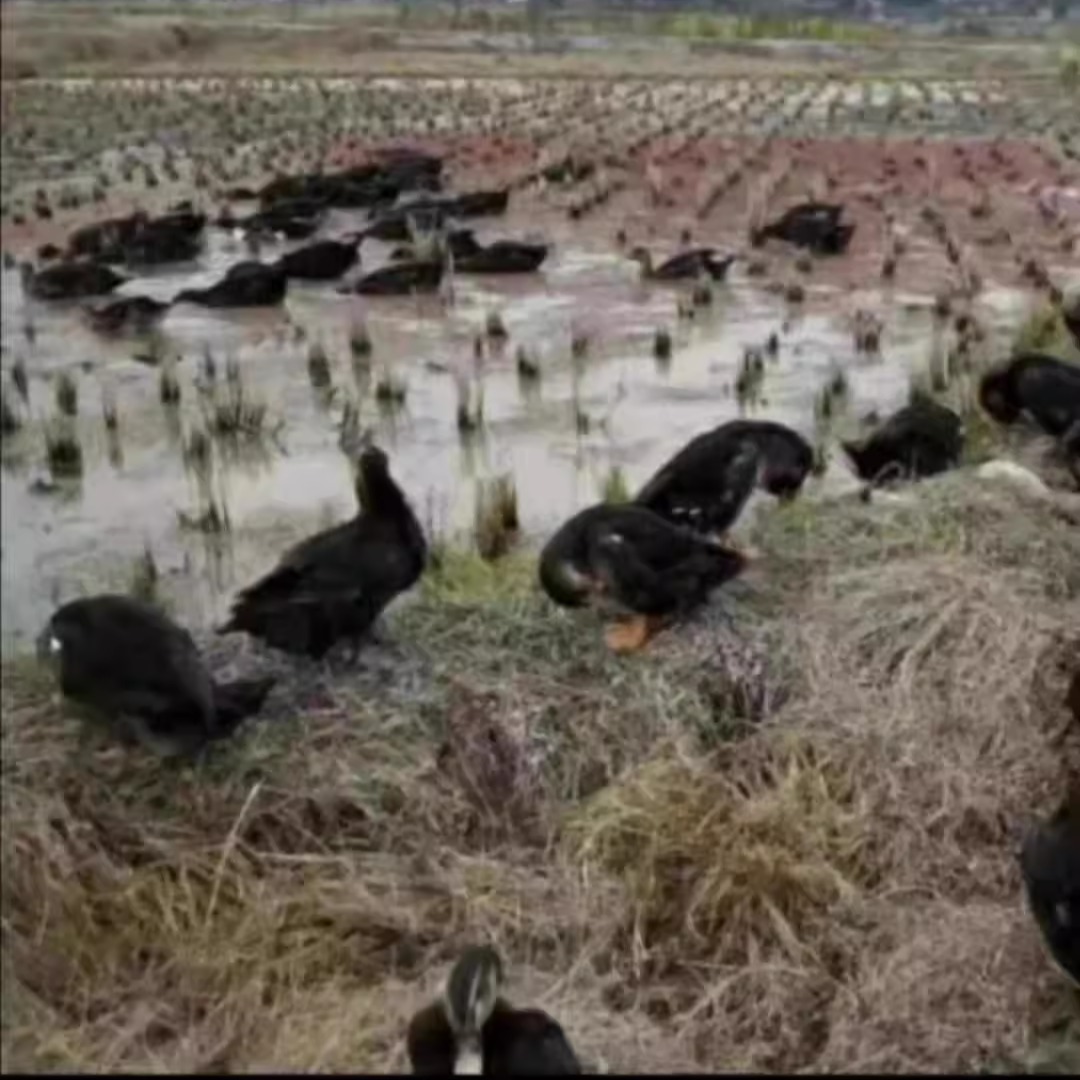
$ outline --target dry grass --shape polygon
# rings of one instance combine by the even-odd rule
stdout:
[[[1020,826],[1051,808],[1080,751],[1059,706],[1080,623],[1080,529],[1052,508],[959,473],[922,485],[911,504],[801,503],[764,513],[752,538],[764,554],[761,566],[692,624],[663,634],[643,656],[623,661],[606,653],[593,618],[554,610],[535,593],[533,557],[514,553],[495,565],[455,551],[391,617],[403,657],[390,679],[373,669],[276,692],[268,717],[197,767],[165,768],[123,748],[75,754],[78,737],[34,664],[10,665],[3,678],[3,1035],[5,1068],[372,1071],[405,1067],[402,1037],[409,1013],[430,998],[454,953],[466,940],[492,938],[508,959],[512,997],[553,1010],[588,1063],[610,1071],[1075,1069],[1075,998],[1043,956],[1012,858]]]

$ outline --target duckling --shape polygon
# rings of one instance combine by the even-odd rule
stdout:
[[[1003,366],[986,373],[980,381],[979,400],[984,410],[999,423],[1012,424],[1026,411],[1047,434],[1062,437],[1080,420],[1080,366],[1043,353],[1027,352],[1018,355]]]
[[[727,422],[692,439],[652,476],[633,500],[674,523],[685,524],[706,532],[723,533],[732,525],[757,484],[784,502],[795,497],[814,464],[813,447],[795,431],[778,422],[741,419]]]
[[[227,737],[248,716],[258,711],[275,680],[271,678],[240,680],[225,684],[216,682],[206,668],[190,634],[153,606],[129,596],[103,594],[72,601],[56,609],[37,641],[39,657],[57,665],[62,695],[87,707],[87,719],[107,727],[124,740],[138,742],[163,758],[194,753],[211,741]]]
[[[1029,905],[1051,957],[1072,981],[1080,987],[1080,788],[1075,785],[1051,820],[1032,828],[1021,847],[1020,866]]]
[[[416,583],[426,565],[427,547],[423,532],[408,501],[390,473],[387,455],[371,442],[367,432],[359,458],[357,484],[360,510],[352,520],[315,534],[287,551],[272,571],[240,593],[225,624],[217,632],[243,631],[282,651],[320,660],[340,638],[350,641],[354,661],[362,639],[390,600]]]
[[[664,261],[658,266],[654,266],[651,253],[644,246],[637,246],[629,253],[629,257],[641,266],[642,274],[646,279],[663,281],[695,278],[705,272],[713,281],[723,281],[735,258],[734,255],[719,257],[715,248],[693,248],[679,253]]]
[[[561,526],[542,548],[538,566],[540,586],[556,604],[572,608],[593,605],[616,613],[616,622],[606,633],[607,645],[615,652],[636,652],[669,623],[704,602],[712,590],[740,573],[748,561],[746,556],[670,522],[642,506],[600,504],[580,512]]]
[[[879,484],[899,476],[913,478],[925,477],[944,472],[958,463],[963,447],[963,423],[957,414],[929,398],[919,397],[909,405],[901,408],[862,441],[841,441],[841,446],[853,464],[860,478],[872,484]]]
[[[476,945],[465,950],[449,974],[441,1000],[416,1013],[409,1025],[406,1040],[413,1075],[578,1075],[582,1068],[560,1024],[541,1009],[515,1009],[499,996],[503,981],[503,965],[494,947]]]

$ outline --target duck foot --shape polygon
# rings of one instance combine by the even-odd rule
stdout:
[[[665,620],[658,617],[637,615],[613,624],[605,631],[605,641],[609,648],[618,655],[640,651],[665,626]]]

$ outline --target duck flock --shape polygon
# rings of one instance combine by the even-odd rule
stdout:
[[[685,618],[745,569],[752,557],[727,538],[755,489],[781,500],[795,499],[819,461],[804,437],[776,421],[738,419],[690,438],[625,504],[601,503],[575,513],[548,538],[538,556],[538,583],[551,602],[564,608],[589,608],[609,620],[606,642],[618,654],[638,652],[659,632]],[[336,239],[316,239],[271,263],[243,260],[207,289],[184,289],[171,302],[233,308],[281,303],[290,279],[335,280],[355,269],[366,237],[399,244],[385,265],[358,275],[340,288],[370,295],[437,290],[447,269],[463,273],[530,273],[549,253],[546,244],[501,239],[483,246],[461,220],[504,211],[507,192],[442,193],[438,158],[411,152],[343,172],[278,178],[259,192],[234,191],[234,198],[256,198],[261,208],[244,218],[223,214],[216,224],[244,231],[253,241],[268,233],[308,240],[332,206],[368,207],[371,221],[364,229]],[[209,672],[190,633],[151,605],[124,595],[98,595],[71,601],[54,612],[38,640],[39,653],[56,666],[61,692],[114,735],[165,757],[196,755],[258,712],[274,686],[272,677],[218,683]],[[313,535],[285,551],[274,568],[238,593],[219,634],[245,633],[276,651],[318,661],[343,644],[355,659],[388,603],[417,584],[429,562],[427,540],[409,500],[393,477],[389,459],[367,434],[354,448],[358,512],[351,520]],[[582,1069],[559,1023],[541,1010],[514,1009],[501,996],[504,967],[492,947],[468,948],[449,974],[443,998],[415,1015],[406,1036],[414,1073],[576,1073]],[[185,204],[160,217],[136,214],[83,227],[70,236],[67,252],[41,251],[42,266],[25,270],[27,291],[41,299],[82,299],[110,293],[126,279],[116,269],[192,258],[208,218]],[[1020,859],[1030,906],[1053,958],[1080,984],[1080,793],[1071,791],[1056,817],[1030,833]],[[993,421],[1008,425],[1025,416],[1057,441],[1080,486],[1080,367],[1052,355],[1027,351],[983,375],[979,403]],[[928,398],[916,397],[860,441],[840,444],[868,489],[938,474],[959,464],[966,440],[959,415]],[[804,202],[753,233],[753,244],[773,237],[824,255],[843,252],[853,233],[839,206]],[[631,251],[645,277],[661,280],[724,277],[735,256],[697,247],[656,265],[644,248]],[[87,309],[93,325],[104,333],[158,319],[170,304],[132,293]],[[1069,689],[1068,706],[1080,724],[1079,671]],[[1073,312],[1066,323],[1080,345],[1080,320]]]

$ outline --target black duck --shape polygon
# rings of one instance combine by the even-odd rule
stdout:
[[[723,533],[733,524],[756,484],[785,501],[796,496],[815,462],[812,446],[797,433],[776,421],[733,420],[690,440],[641,489],[634,501],[672,522],[684,524],[708,532]]]
[[[1030,352],[1013,357],[1005,366],[986,373],[980,381],[979,400],[984,410],[999,423],[1011,424],[1026,412],[1046,434],[1062,437],[1080,420],[1080,366],[1045,354]]]
[[[202,250],[200,220],[205,220],[203,215],[177,214],[149,222],[135,229],[134,233],[122,246],[121,254],[123,262],[129,266],[154,266],[174,262],[192,261],[198,258]]]
[[[464,193],[446,199],[446,211],[449,215],[460,218],[502,215],[507,210],[509,197],[509,189],[479,191]]]
[[[133,295],[114,298],[96,306],[86,308],[87,317],[93,329],[101,333],[116,333],[126,328],[136,331],[142,331],[148,328],[167,311],[169,304],[143,295]]]
[[[371,223],[365,226],[362,232],[363,239],[374,239],[386,242],[408,242],[416,231],[423,232],[441,229],[447,220],[447,212],[441,202],[426,198],[414,200],[404,205],[390,208],[378,214]]]
[[[1074,983],[1080,986],[1080,785],[1069,792],[1060,808],[1050,820],[1031,829],[1022,846],[1020,864],[1028,902],[1048,951],[1056,963]]]
[[[100,595],[66,603],[54,613],[38,640],[39,655],[57,664],[61,691],[65,696],[89,708],[90,719],[107,726],[126,741],[136,741],[163,757],[197,752],[210,741],[228,736],[243,719],[259,710],[274,681],[271,677],[218,684],[208,672],[189,633],[154,607],[125,595]]]
[[[230,267],[225,276],[213,285],[202,289],[184,289],[175,297],[174,303],[189,302],[212,308],[231,308],[269,306],[281,303],[287,292],[287,278],[278,266],[265,264],[257,261],[243,261]]]
[[[352,283],[339,289],[343,293],[353,293],[365,295],[408,295],[415,293],[438,291],[444,272],[444,263],[439,259],[426,260],[408,259],[387,264],[362,276]]]
[[[507,274],[536,272],[547,257],[549,249],[547,244],[505,240],[499,240],[471,251],[454,252],[451,244],[455,270],[462,273],[485,274]]]
[[[276,265],[290,278],[305,280],[332,280],[340,277],[355,264],[358,258],[359,237],[341,240],[323,239],[287,253],[277,260]]]
[[[772,237],[819,254],[841,254],[848,246],[854,234],[855,225],[840,222],[844,209],[842,205],[817,202],[806,202],[790,208],[778,219],[752,232],[751,242],[756,248]]]
[[[945,471],[958,464],[963,448],[963,427],[960,417],[951,410],[927,398],[920,398],[891,416],[866,438],[860,441],[842,441],[841,445],[862,480],[875,485],[893,479],[910,479],[931,476]]]
[[[560,1024],[542,1009],[516,1009],[499,996],[503,981],[503,967],[495,949],[483,946],[466,949],[451,971],[441,999],[418,1012],[409,1024],[406,1040],[413,1075],[449,1075],[456,1074],[526,1076],[580,1074],[582,1068]]]
[[[39,299],[54,300],[80,299],[109,293],[125,282],[125,278],[102,263],[89,258],[60,262],[37,271],[29,277],[28,286],[29,295]]]
[[[79,227],[68,236],[67,251],[73,257],[88,257],[97,258],[107,261],[118,261],[124,244],[133,235],[137,222],[145,219],[147,215],[137,212],[130,215],[106,219]]]
[[[388,603],[418,580],[425,566],[427,549],[422,530],[405,496],[390,474],[387,457],[381,449],[368,445],[360,454],[358,476],[359,512],[354,519],[312,536],[289,550],[271,572],[239,594],[227,623],[217,632],[244,631],[278,650],[321,659],[340,638],[349,640],[355,658],[360,641]]]
[[[662,281],[694,279],[706,273],[713,281],[723,281],[735,258],[733,255],[719,256],[715,248],[693,248],[679,253],[654,267],[651,254],[648,249],[638,245],[629,253],[629,257],[641,266],[643,276],[648,279]]]
[[[642,506],[601,504],[580,512],[565,523],[546,543],[539,558],[539,578],[542,588],[555,603],[567,607],[596,606],[616,612],[617,620],[605,636],[609,647],[618,652],[637,651],[673,619],[683,615],[706,600],[710,591],[739,574],[748,561],[744,555],[667,521]]]

